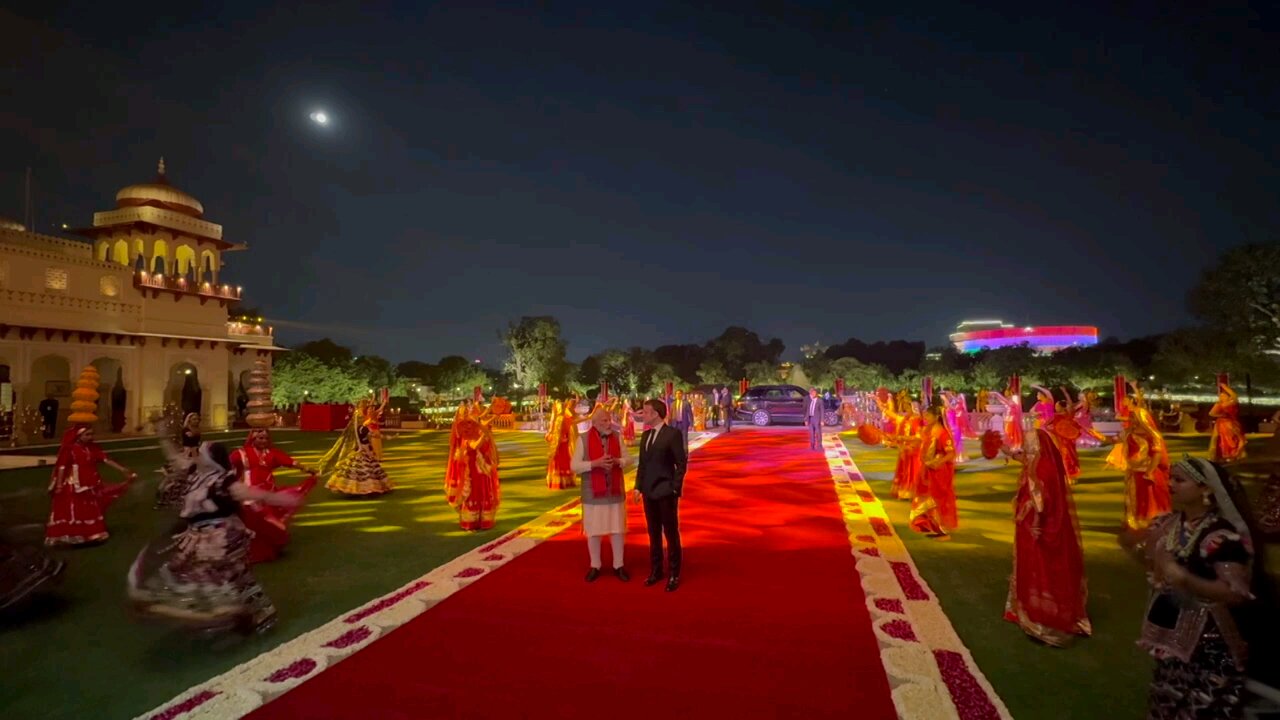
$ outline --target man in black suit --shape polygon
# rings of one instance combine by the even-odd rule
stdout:
[[[666,537],[669,577],[665,590],[672,593],[679,588],[682,556],[678,523],[678,504],[687,467],[687,453],[684,439],[681,432],[665,423],[667,412],[666,404],[662,400],[651,399],[644,402],[640,415],[647,428],[642,436],[635,485],[635,498],[642,501],[648,529],[650,545],[651,573],[644,583],[646,587],[656,584],[663,579],[662,563],[663,537]]]
[[[809,398],[806,402],[805,423],[809,428],[810,434],[810,450],[821,449],[822,439],[822,427],[825,408],[823,401],[818,392],[818,388],[811,388]]]
[[[724,421],[725,432],[730,432],[732,427],[734,407],[733,406],[733,397],[727,387],[720,388],[719,402],[721,409],[721,415]]]
[[[672,428],[677,430],[681,433],[685,450],[687,456],[689,441],[689,433],[693,426],[693,413],[691,404],[685,397],[683,391],[676,389],[670,410],[671,410],[669,421]]]

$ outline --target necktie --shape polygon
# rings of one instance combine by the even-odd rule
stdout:
[[[651,447],[654,439],[657,433],[657,428],[651,430],[644,449],[645,449],[646,453]]]

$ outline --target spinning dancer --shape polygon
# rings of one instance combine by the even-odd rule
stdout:
[[[225,446],[204,442],[197,457],[188,461],[195,467],[180,513],[181,522],[163,537],[144,548],[135,559],[127,578],[128,595],[138,613],[153,618],[176,621],[207,631],[238,629],[245,632],[264,632],[275,624],[276,610],[249,568],[248,557],[252,534],[238,517],[242,502],[251,501],[282,507],[296,507],[302,498],[294,494],[270,492],[253,488],[238,480]],[[163,435],[160,441],[171,462],[178,462],[179,451]]]

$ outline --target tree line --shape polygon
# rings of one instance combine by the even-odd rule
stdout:
[[[848,388],[917,387],[922,376],[933,376],[935,387],[973,391],[980,388],[1003,389],[1010,375],[1022,375],[1025,384],[1107,390],[1117,374],[1141,380],[1151,387],[1212,392],[1216,372],[1229,372],[1238,384],[1247,377],[1255,390],[1280,389],[1280,243],[1244,245],[1224,253],[1215,266],[1206,270],[1186,300],[1197,324],[1165,334],[1128,340],[1106,338],[1096,346],[1069,349],[1044,357],[1024,346],[961,354],[949,346],[929,348],[925,343],[902,340],[866,342],[854,337],[830,346],[815,343],[801,347],[804,358],[796,364],[810,384],[830,388],[841,377]],[[327,338],[303,344],[277,358],[274,376],[274,399],[279,406],[305,402],[347,402],[387,386],[395,396],[463,397],[478,385],[490,393],[523,398],[544,383],[553,397],[573,392],[591,394],[603,380],[616,392],[639,396],[659,395],[669,380],[679,386],[734,385],[742,378],[754,385],[780,382],[798,375],[780,361],[787,347],[778,337],[766,340],[748,328],[733,325],[704,343],[606,349],[577,363],[567,360],[567,344],[554,316],[526,316],[510,322],[500,335],[508,356],[502,368],[486,368],[455,354],[434,362],[410,361],[396,365],[376,355],[359,355]]]

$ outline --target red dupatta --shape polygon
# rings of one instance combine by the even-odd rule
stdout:
[[[603,468],[592,468],[591,473],[592,490],[595,497],[622,496],[623,474],[621,463],[607,470]],[[604,456],[604,446],[599,432],[589,432],[588,437],[588,458],[594,460]],[[621,448],[618,433],[609,433],[609,456],[621,459]]]

